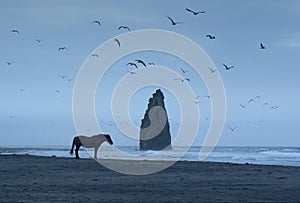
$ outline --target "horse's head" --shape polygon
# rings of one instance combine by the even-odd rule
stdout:
[[[113,142],[109,134],[104,134],[105,137],[107,142],[111,145],[113,145]]]

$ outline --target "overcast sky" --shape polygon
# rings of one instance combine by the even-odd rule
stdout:
[[[176,32],[189,38],[201,46],[214,62],[223,81],[227,99],[227,116],[219,146],[299,146],[300,85],[300,1],[260,0],[242,1],[238,0],[218,1],[158,1],[103,1],[51,0],[41,1],[1,0],[0,5],[0,93],[0,126],[1,130],[0,145],[69,145],[76,132],[72,116],[72,98],[74,83],[81,66],[92,51],[106,41],[128,31],[117,27],[122,25],[127,26],[133,31],[143,29],[161,29]],[[117,145],[135,145],[139,143],[128,139],[116,128],[111,114],[110,99],[111,93],[118,81],[133,68],[125,65],[138,58],[171,68],[180,74],[191,79],[189,83],[198,97],[201,120],[198,136],[194,144],[202,145],[209,126],[211,108],[209,99],[205,97],[208,93],[203,82],[186,63],[173,56],[152,52],[131,54],[116,62],[108,71],[99,87],[96,97],[96,114],[102,116],[97,118],[102,129],[111,135]],[[129,110],[132,121],[138,126],[146,108],[148,100],[158,87],[149,87],[139,90],[132,99]],[[172,136],[175,136],[180,126],[180,118],[177,101],[168,90],[162,88],[170,121]],[[185,10],[187,8],[197,11],[207,11],[203,14],[195,15]],[[167,16],[184,23],[172,26]],[[225,70],[223,63],[235,67],[229,71]],[[206,34],[215,36],[214,40],[207,39]],[[96,20],[101,21],[101,26],[92,22]],[[260,49],[260,43],[264,43],[265,49]],[[67,47],[67,50],[57,51],[61,47]],[[180,68],[190,71],[183,74]],[[228,128],[238,127],[233,131]],[[255,101],[248,103],[252,97]],[[11,31],[16,29],[19,34]]]

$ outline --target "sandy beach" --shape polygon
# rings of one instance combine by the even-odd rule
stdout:
[[[71,158],[44,157],[25,155],[2,155],[0,158],[0,202],[300,202],[300,167],[274,166],[269,166],[245,164],[214,163],[206,162],[178,162],[166,170],[150,175],[139,176],[125,175],[117,173],[106,168],[91,159],[84,159],[76,160]],[[120,161],[114,160],[114,162],[127,163],[131,161]]]

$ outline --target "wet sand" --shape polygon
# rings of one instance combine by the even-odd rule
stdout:
[[[76,160],[72,158],[42,157],[26,155],[1,155],[0,160],[0,202],[300,202],[300,167],[274,166],[243,164],[214,163],[204,162],[177,162],[169,168],[160,172],[151,175],[137,176],[119,174],[104,167],[94,160],[90,159],[84,159]],[[120,164],[130,164],[135,162],[129,161],[118,161],[114,160]]]

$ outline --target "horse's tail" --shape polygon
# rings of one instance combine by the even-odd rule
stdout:
[[[70,154],[73,154],[74,147],[76,138],[75,136],[72,143],[71,151],[70,149]]]

